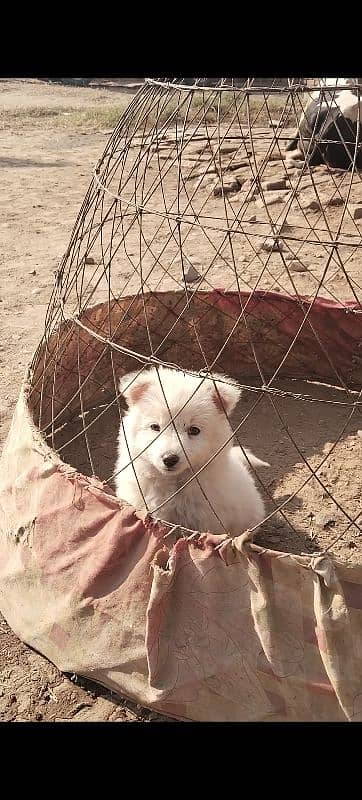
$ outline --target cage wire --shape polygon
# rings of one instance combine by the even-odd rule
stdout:
[[[32,361],[29,400],[35,422],[60,457],[87,475],[95,475],[114,488],[117,434],[126,410],[118,379],[128,372],[162,366],[198,373],[204,381],[217,372],[236,378],[244,389],[238,414],[231,419],[233,438],[243,450],[246,445],[272,465],[268,473],[250,468],[266,500],[267,510],[259,541],[290,552],[358,552],[361,515],[357,466],[361,404],[360,360],[357,326],[361,315],[360,220],[362,216],[360,117],[360,79],[246,79],[148,79],[136,94],[116,126],[98,163],[72,232],[69,245],[56,272],[43,337]],[[330,314],[327,328],[319,323],[320,308]],[[202,467],[183,482],[199,481]],[[162,518],[162,508],[150,507],[149,514]],[[351,357],[346,358],[345,343],[352,345]],[[327,518],[318,523],[321,508]]]

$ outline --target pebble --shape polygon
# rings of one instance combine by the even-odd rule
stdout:
[[[234,171],[240,168],[241,168],[249,166],[248,162],[244,161],[240,161],[236,162],[236,161],[227,165],[224,169],[226,173]]]
[[[286,165],[286,169],[298,169],[302,170],[305,166],[305,162],[301,160],[295,159],[289,159],[285,161]]]
[[[32,295],[39,295],[41,293],[42,289],[40,288],[35,288],[37,289],[33,289],[31,292]]]
[[[35,269],[31,271],[28,274],[31,276],[35,276],[37,274]]]
[[[192,180],[198,178],[203,178],[207,176],[207,175],[212,176],[216,176],[217,174],[216,169],[212,168],[208,168],[210,169],[204,169],[196,170],[191,172],[183,178],[187,181]]]
[[[261,246],[261,250],[265,250],[268,252],[272,251],[273,252],[280,252],[284,250],[285,250],[285,245],[283,241],[281,239],[267,238],[263,243]]]
[[[241,187],[241,183],[237,178],[217,183],[214,188],[213,193],[215,197],[222,196],[223,193],[226,194],[239,191]]]
[[[304,272],[308,271],[308,268],[302,263],[298,260],[294,259],[290,261],[289,266],[290,269],[295,272]]]
[[[362,204],[348,204],[348,209],[352,217],[352,219],[357,220],[362,219]]]
[[[327,200],[326,205],[329,207],[339,207],[344,205],[345,201],[342,197],[336,196],[337,197],[332,197]]]
[[[286,189],[286,178],[281,178],[283,179],[262,181],[261,186],[264,191],[273,191],[277,190]]]
[[[226,145],[222,144],[221,146],[220,144],[219,152],[223,154],[230,154],[236,152],[238,149],[238,145]]]
[[[320,527],[325,528],[334,527],[336,523],[336,518],[333,514],[329,513],[325,514],[326,513],[320,513],[316,515],[315,519],[315,523]]]
[[[266,206],[276,203],[283,203],[289,196],[289,192],[285,192],[287,193],[282,195],[280,193],[272,192],[265,192],[264,197],[259,197],[256,202],[257,208],[263,208]]]
[[[301,198],[300,203],[302,209],[304,210],[308,210],[317,211],[321,210],[321,206],[320,202],[316,199],[310,198],[305,197],[305,199]]]
[[[202,279],[202,270],[200,262],[195,262],[199,270],[196,267],[187,256],[183,255],[183,260],[184,274],[186,282],[194,282],[198,281]],[[181,277],[182,275],[182,262],[181,257],[177,257],[176,263],[180,269]]]
[[[215,183],[215,174],[207,174],[209,173],[203,175],[196,181],[195,185],[195,189],[199,189],[198,188],[210,186],[210,185]]]
[[[193,282],[201,280],[202,276],[196,269],[193,265],[190,265],[185,273],[185,278],[186,282]]]
[[[91,256],[86,256],[85,260],[85,264],[88,265],[94,265],[96,263],[94,258]]]

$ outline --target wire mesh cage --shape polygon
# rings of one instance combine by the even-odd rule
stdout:
[[[302,79],[275,80],[263,86],[251,79],[246,81],[168,82],[149,80],[128,106],[95,169],[92,181],[74,227],[69,246],[55,277],[55,285],[47,315],[44,339],[35,355],[30,399],[37,424],[63,459],[114,486],[117,436],[124,408],[119,386],[120,375],[154,365],[194,371],[205,377],[221,371],[240,381],[244,393],[232,426],[240,446],[252,445],[271,466],[271,471],[257,472],[257,481],[269,503],[264,535],[271,534],[274,545],[303,551],[330,544],[331,531],[349,558],[358,547],[359,494],[352,489],[360,444],[356,436],[360,411],[358,331],[360,308],[360,253],[359,95],[358,80],[327,79],[307,87]],[[334,156],[340,157],[351,158],[343,170],[332,165]],[[336,482],[337,460],[344,463],[345,480]],[[329,329],[342,325],[338,342]],[[327,311],[338,316],[325,327]],[[318,516],[322,500],[326,515]],[[300,382],[282,385],[284,379]]]
[[[349,608],[360,609],[361,518],[359,465],[361,460],[361,294],[360,79],[298,79],[147,80],[123,114],[96,166],[67,249],[56,273],[42,340],[34,356],[5,451],[3,474],[16,476],[16,509],[6,482],[2,497],[4,528],[16,527],[16,541],[27,542],[38,519],[41,563],[50,583],[54,560],[64,596],[71,597],[70,582],[77,582],[77,623],[62,618],[63,595],[57,596],[57,630],[49,618],[42,634],[19,624],[19,634],[57,663],[95,679],[168,713],[195,719],[275,718],[361,718],[359,673],[347,684],[343,664],[351,658],[351,636],[361,637],[360,617],[348,618]],[[150,381],[166,416],[151,420],[143,409],[137,425],[153,427],[152,440],[161,441],[165,430],[173,431],[182,469],[160,499],[143,491],[140,465],[147,446],[133,452],[124,428],[134,400],[132,389]],[[93,630],[85,610],[89,594],[103,626],[120,624],[119,602],[125,619],[134,613],[133,635],[143,653],[136,678],[131,656],[125,668],[116,667],[120,640],[128,653],[129,627],[109,634]],[[184,411],[207,389],[214,415],[208,428],[208,450],[195,460],[182,432],[181,420],[190,439],[200,430],[194,419],[184,424]],[[257,517],[230,519],[231,496],[245,505],[241,490],[232,491],[222,454],[232,452],[259,503]],[[117,513],[129,540],[130,531],[136,532],[132,582],[114,571],[119,552]],[[126,471],[130,468],[138,486],[140,503],[131,503],[147,528],[127,516]],[[193,626],[206,604],[213,635],[200,655],[206,622]],[[197,526],[189,508],[206,504],[212,514]],[[220,639],[225,608],[235,627],[227,643]],[[176,547],[166,555],[151,538],[158,532]],[[161,611],[168,603],[167,624],[178,625],[177,634],[162,631]],[[224,556],[207,572],[210,542]],[[5,607],[12,626],[16,628],[8,581]],[[318,632],[312,656],[309,620],[315,615]],[[186,574],[203,599],[193,608]],[[305,694],[307,677],[312,687],[322,687],[323,700]],[[146,581],[153,556],[157,561],[152,589]],[[187,662],[198,676],[192,697]],[[205,477],[215,464],[220,465],[211,488]],[[161,469],[151,473],[151,487],[165,479]],[[46,538],[47,524],[66,536]],[[242,561],[243,546],[254,533],[246,562]],[[168,504],[175,496],[187,498],[176,510]],[[54,475],[72,476],[74,491]],[[223,511],[215,507],[215,494],[226,498]],[[125,450],[121,464],[117,449],[123,432]],[[82,579],[77,572],[82,554],[87,563]],[[72,648],[81,630],[83,651]],[[84,502],[84,486],[98,497]],[[222,670],[222,691],[212,681]],[[200,555],[207,530],[208,556]],[[184,555],[199,536],[200,548]],[[327,684],[321,679],[321,663],[328,674]],[[112,552],[112,570],[103,553]],[[196,485],[200,494],[186,493]],[[32,480],[32,493],[23,487]]]

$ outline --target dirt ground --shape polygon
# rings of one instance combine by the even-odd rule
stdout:
[[[27,118],[26,109],[61,109],[64,114],[96,107],[112,112],[125,98],[114,90],[52,86],[35,81],[0,81],[0,111],[3,122],[1,166],[3,190],[0,199],[0,225],[2,240],[0,259],[0,295],[1,335],[0,344],[0,444],[6,435],[25,369],[43,331],[44,318],[57,266],[67,246],[73,225],[90,180],[92,168],[105,146],[110,130],[38,124],[40,115]],[[272,472],[264,475],[266,491],[278,504],[296,493],[279,522],[265,528],[257,540],[275,549],[309,552],[323,548],[342,533],[348,522],[342,508],[354,519],[361,511],[358,472],[362,454],[361,416],[354,415],[348,423],[336,448],[328,454],[346,422],[349,409],[336,405],[304,404],[283,398],[276,403],[300,450],[299,454],[281,425],[270,426],[270,403],[265,397],[252,421],[253,428],[244,427],[245,443],[252,446],[257,455],[273,464]],[[63,721],[106,721],[163,720],[160,716],[113,697],[106,691],[75,678],[66,678],[52,665],[18,641],[2,619],[0,625],[0,720]],[[293,256],[310,265],[306,271],[291,271],[287,279],[281,276],[280,253],[263,254],[264,266],[263,288],[305,295],[314,293],[323,272],[327,252],[321,247],[316,259],[314,246],[307,242]],[[360,295],[361,268],[358,250],[348,240],[348,233],[355,237],[356,223],[349,219],[344,229],[346,233],[345,260],[348,265],[348,280],[338,261],[331,267],[321,295],[353,300]],[[332,198],[345,196],[349,179],[336,174],[333,186],[323,167],[313,173],[325,203],[322,216],[313,209],[305,210],[306,224],[322,229],[338,227],[338,203]],[[250,238],[235,254],[245,264],[240,288],[255,287],[261,267],[261,257]],[[333,549],[337,556],[353,561],[362,561],[362,545],[359,526],[353,524]],[[220,260],[212,273],[213,285],[234,287]],[[328,492],[314,479],[298,491],[309,474],[301,453],[316,471],[325,455],[325,462],[317,471]],[[257,217],[252,224],[265,226],[266,216],[254,196],[249,205],[250,215]],[[288,233],[301,235],[299,209],[291,207]],[[280,161],[271,161],[265,173],[265,179],[279,179],[283,168]],[[340,394],[321,387],[313,390],[323,399],[338,399]],[[68,460],[87,471],[79,453],[65,453]],[[351,197],[356,203],[362,197],[359,178],[352,186]],[[312,193],[303,178],[299,191],[306,202]],[[277,202],[270,206],[276,219],[283,202]],[[263,149],[267,132],[260,130],[260,154]],[[305,392],[305,386],[293,384],[292,392]],[[213,212],[216,219],[221,208],[215,198]],[[251,399],[245,396],[238,411],[243,411]],[[206,183],[200,187],[200,197],[209,190]],[[243,183],[244,171],[233,173]],[[204,258],[212,257],[205,243]],[[330,500],[330,493],[338,501],[340,509]],[[99,465],[99,477],[106,477]],[[230,202],[238,202],[237,193]],[[291,389],[285,382],[280,388]],[[176,281],[176,271],[169,279]]]
[[[6,436],[26,365],[42,333],[45,313],[53,282],[53,273],[67,245],[74,222],[91,177],[91,170],[105,145],[109,132],[82,132],[34,129],[2,130],[2,150],[0,160],[3,190],[0,199],[0,227],[2,244],[0,258],[0,445]],[[48,661],[21,643],[1,617],[0,622],[0,721],[137,721],[160,720],[164,718],[113,697],[109,692],[79,679],[65,677]],[[78,89],[17,80],[0,82],[0,109],[5,117],[8,109],[55,105],[85,108],[97,102],[111,108],[120,104],[119,94],[96,89]]]

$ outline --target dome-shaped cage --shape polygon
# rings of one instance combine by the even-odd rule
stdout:
[[[196,719],[360,719],[358,651],[361,647],[362,561],[359,463],[361,458],[361,293],[360,78],[315,80],[147,80],[123,114],[94,170],[94,175],[56,275],[42,339],[32,362],[2,458],[2,518],[6,541],[1,595],[3,612],[19,635],[64,669],[69,667],[175,716]],[[155,367],[172,428],[179,429],[162,382],[164,367],[183,375],[183,393],[196,375],[200,387],[213,384],[220,400],[205,462],[194,461],[176,433],[188,465],[170,489],[171,498],[197,484],[216,521],[195,531],[189,500],[174,518],[167,505],[144,494],[137,471],[142,453],[117,463],[118,435],[131,408],[124,378],[130,372],[148,376]],[[266,505],[263,513],[243,526],[216,510],[204,480],[208,467],[234,445],[240,452],[240,469],[246,470]],[[122,475],[129,461],[143,498],[135,516],[122,489]],[[20,589],[37,610],[42,597],[41,621],[22,611],[20,623],[12,606]],[[233,379],[243,389],[237,407],[229,414],[223,392]],[[230,434],[221,442],[217,422],[227,414]],[[271,467],[260,467],[248,448]]]

